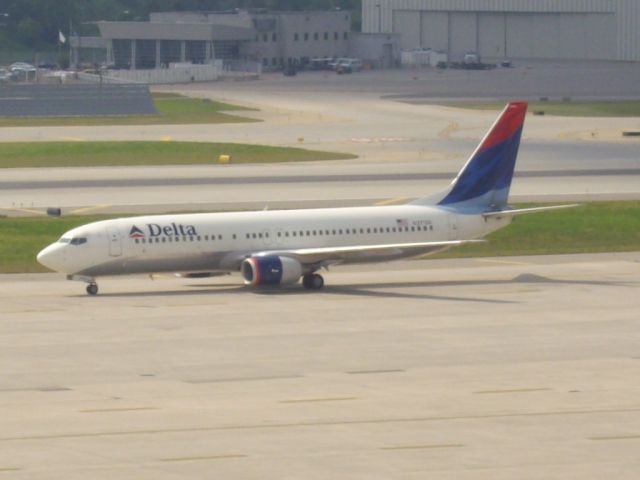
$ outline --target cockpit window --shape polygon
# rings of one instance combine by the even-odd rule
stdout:
[[[70,244],[73,245],[79,245],[83,244],[87,242],[87,238],[85,237],[75,237],[70,240]]]
[[[59,243],[62,243],[67,244],[65,243],[70,243],[71,239],[69,238],[64,238],[64,237],[59,239]]]

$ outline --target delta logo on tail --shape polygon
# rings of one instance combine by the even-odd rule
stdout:
[[[144,232],[136,226],[134,224],[131,229],[129,234],[129,238],[133,238],[136,239],[140,238],[144,238],[145,236]]]

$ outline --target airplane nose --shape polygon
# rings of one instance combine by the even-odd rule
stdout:
[[[37,261],[42,265],[52,270],[57,271],[62,271],[63,266],[64,262],[64,256],[59,245],[55,244],[52,244],[40,251],[37,256]]]

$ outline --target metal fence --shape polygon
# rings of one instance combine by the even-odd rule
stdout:
[[[140,84],[71,84],[67,85],[15,84],[0,84],[0,117],[32,117],[55,116],[101,116],[148,115],[157,114],[150,94],[148,85]]]

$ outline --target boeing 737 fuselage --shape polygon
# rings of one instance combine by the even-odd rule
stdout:
[[[428,254],[475,240],[509,224],[514,215],[562,207],[547,207],[518,210],[509,209],[507,202],[527,106],[523,101],[508,105],[457,176],[444,192],[403,205],[369,207],[150,216],[117,219],[91,223],[69,231],[38,254],[38,261],[49,268],[66,274],[68,279],[86,281],[88,294],[97,294],[96,278],[104,276],[169,272],[192,276],[211,276],[239,271],[247,285],[287,285],[301,281],[306,289],[321,289],[325,282],[317,271],[336,265],[387,261]]]

